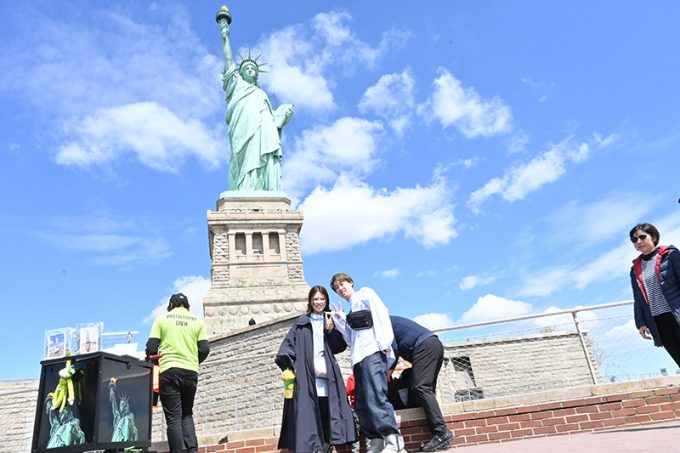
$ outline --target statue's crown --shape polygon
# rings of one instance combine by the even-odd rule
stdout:
[[[241,60],[239,64],[239,71],[242,69],[243,65],[249,63],[255,65],[259,73],[268,72],[260,68],[265,65],[266,63],[258,61],[261,56],[261,54],[253,58],[251,55],[250,49],[246,58],[239,54]]]

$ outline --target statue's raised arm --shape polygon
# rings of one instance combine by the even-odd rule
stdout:
[[[281,180],[280,163],[282,156],[280,137],[282,128],[288,123],[293,114],[293,104],[284,104],[274,110],[266,93],[259,86],[258,81],[263,63],[259,62],[259,57],[252,58],[249,51],[247,58],[243,58],[238,65],[234,62],[230,38],[231,13],[224,5],[216,15],[216,20],[219,25],[223,41],[224,68],[221,74],[227,105],[226,120],[228,127],[232,153],[230,159],[230,191],[281,191]]]
[[[223,41],[223,46],[224,64],[225,70],[234,63],[230,40],[230,31],[229,27],[231,22],[231,16],[226,6],[222,6],[216,15],[216,19],[219,25]]]

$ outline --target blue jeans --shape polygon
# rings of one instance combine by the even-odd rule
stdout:
[[[386,356],[381,352],[376,352],[366,357],[353,367],[356,386],[355,393],[355,410],[359,418],[360,426],[368,439],[380,439],[392,434],[400,434],[396,421],[393,407],[387,398],[387,382],[386,373],[387,369]]]

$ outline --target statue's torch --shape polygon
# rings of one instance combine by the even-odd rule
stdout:
[[[222,19],[226,20],[229,25],[230,25],[232,21],[232,17],[230,12],[226,6],[224,4],[216,14],[216,22],[219,24]]]

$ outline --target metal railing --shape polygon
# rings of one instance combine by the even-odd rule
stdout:
[[[641,339],[633,321],[632,300],[489,321],[450,326],[434,329],[445,345],[446,354],[445,363],[439,380],[443,399],[457,401],[507,395],[582,385],[631,380],[680,373],[675,363],[662,348],[654,348],[652,342]],[[449,363],[453,365],[450,369],[445,368]]]

